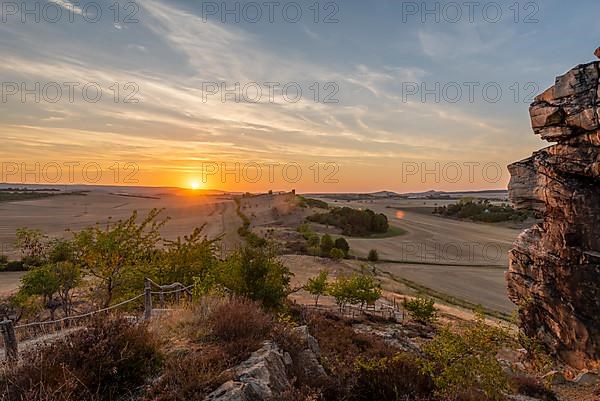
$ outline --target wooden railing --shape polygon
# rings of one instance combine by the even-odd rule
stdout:
[[[143,319],[148,320],[152,317],[153,305],[152,299],[153,295],[158,295],[160,308],[164,310],[165,306],[165,296],[171,296],[177,305],[181,304],[182,297],[186,297],[188,301],[192,298],[191,286],[186,287],[180,283],[175,283],[167,285],[159,285],[147,277],[144,281],[144,293],[109,307],[78,315],[65,317],[60,319],[48,321],[35,322],[19,325],[15,325],[12,320],[6,319],[0,322],[0,331],[4,340],[5,356],[6,360],[10,363],[15,363],[19,357],[19,340],[17,334],[17,330],[33,330],[35,334],[29,341],[33,341],[38,338],[48,335],[47,329],[54,329],[53,333],[57,333],[73,327],[79,321],[92,317],[101,313],[106,313],[134,302],[144,297],[144,308]]]

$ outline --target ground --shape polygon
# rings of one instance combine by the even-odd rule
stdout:
[[[506,296],[504,274],[507,267],[507,253],[521,229],[504,225],[475,223],[444,218],[431,214],[434,207],[452,202],[448,200],[416,200],[392,198],[344,201],[321,197],[332,205],[371,209],[388,217],[390,224],[406,231],[403,235],[374,239],[348,238],[353,256],[365,257],[371,249],[377,249],[382,260],[376,266],[389,291],[431,290],[508,315],[512,312],[513,306]],[[172,218],[163,231],[164,237],[173,238],[191,233],[195,227],[206,224],[204,231],[209,237],[224,235],[222,243],[223,253],[235,249],[242,241],[236,231],[243,222],[236,212],[236,204],[230,195],[205,195],[200,192],[158,189],[154,192],[130,193],[125,196],[108,192],[93,191],[84,196],[76,195],[35,200],[0,203],[0,250],[12,257],[18,256],[14,249],[14,233],[20,227],[38,228],[52,236],[69,236],[67,229],[78,230],[98,222],[105,223],[108,217],[115,219],[128,217],[134,209],[143,215],[153,208],[165,208],[163,215]],[[277,237],[293,237],[295,228],[314,210],[295,207],[292,196],[264,196],[242,199],[241,210],[252,222],[251,229],[257,233]],[[286,262],[296,275],[298,282],[305,282],[307,278],[324,268],[336,269],[336,264],[328,259],[291,256],[286,256]],[[0,291],[5,292],[15,288],[21,276],[2,272],[0,276]],[[317,226],[316,231],[336,234],[340,231],[331,227]],[[345,268],[359,269],[361,263],[344,260]]]

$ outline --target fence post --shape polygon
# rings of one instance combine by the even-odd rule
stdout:
[[[161,287],[160,291],[161,291],[159,296],[160,308],[163,309],[165,308],[165,297],[163,288]]]
[[[144,294],[145,298],[145,302],[144,319],[148,321],[151,317],[152,313],[152,290],[150,280],[146,278],[145,281]]]
[[[16,362],[18,358],[18,345],[16,337],[13,322],[10,320],[6,319],[0,323],[0,325],[4,341],[6,358],[10,362]]]
[[[181,290],[183,286],[184,285],[178,285],[175,294],[177,306],[178,305],[180,304],[180,296]]]

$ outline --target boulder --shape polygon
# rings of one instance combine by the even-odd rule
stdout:
[[[543,221],[520,234],[509,254],[509,270],[506,274],[509,296],[519,307],[520,321],[526,334],[539,340],[560,360],[578,369],[593,369],[600,366],[600,321],[597,317],[600,310],[600,149],[599,98],[600,60],[578,66],[556,79],[555,85],[536,97],[530,109],[531,120],[534,133],[555,144],[536,152],[529,158],[509,166],[510,173],[509,196],[515,207],[522,209],[534,209],[543,215]]]
[[[205,401],[268,401],[274,398],[278,394],[286,390],[290,387],[290,383],[288,379],[284,360],[284,356],[280,349],[273,342],[265,342],[262,348],[255,352],[245,361],[231,370],[236,378],[225,383],[205,398]]]
[[[294,328],[294,332],[300,335],[305,342],[307,347],[299,352],[295,357],[294,364],[297,368],[295,370],[300,377],[301,382],[305,382],[309,381],[314,382],[319,382],[325,379],[327,376],[325,371],[319,360],[320,356],[320,348],[318,342],[309,332],[307,326],[302,326]]]
[[[554,370],[549,372],[542,376],[542,381],[551,385],[560,385],[564,384],[568,381],[567,380],[564,375],[564,374],[558,371]]]

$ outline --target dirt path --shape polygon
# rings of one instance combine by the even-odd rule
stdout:
[[[0,296],[4,296],[8,295],[13,292],[18,288],[21,279],[26,272],[0,272]]]

